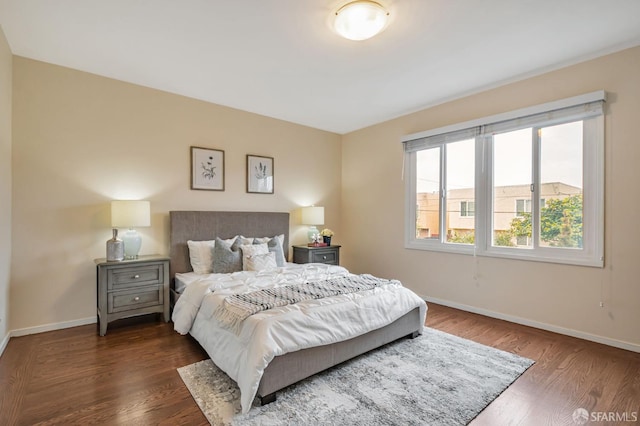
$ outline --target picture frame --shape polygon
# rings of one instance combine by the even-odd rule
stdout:
[[[191,149],[191,190],[200,190],[224,191],[225,187],[225,152],[222,150],[192,146]]]
[[[274,157],[269,157],[250,154],[246,156],[247,181],[247,192],[249,193],[274,194]]]

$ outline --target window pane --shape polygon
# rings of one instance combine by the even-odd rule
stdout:
[[[582,227],[583,211],[583,125],[582,121],[569,123],[540,129],[541,156],[540,179],[541,184],[540,193],[540,246],[547,247],[576,248],[581,249],[583,245],[583,231]]]
[[[531,193],[532,171],[532,128],[494,135],[493,142],[493,200],[492,204],[493,226],[492,233],[494,246],[503,246],[525,248],[531,248]]]
[[[475,138],[462,141],[446,144],[446,170],[447,202],[446,223],[447,229],[446,242],[464,244],[474,244],[475,240],[474,202],[475,198]],[[460,209],[464,206],[465,210]]]
[[[416,152],[416,186],[417,190],[416,197],[416,238],[425,239],[439,239],[440,219],[440,148],[432,148]]]

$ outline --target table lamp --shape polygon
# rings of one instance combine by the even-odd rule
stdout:
[[[111,223],[113,228],[129,228],[122,236],[122,240],[124,244],[124,259],[136,259],[140,250],[142,239],[140,235],[133,227],[146,227],[150,226],[150,201],[127,200],[111,201]]]
[[[308,236],[309,242],[316,242],[319,238],[319,232],[316,225],[324,225],[324,207],[308,206],[310,207],[302,207],[302,225],[309,225]]]

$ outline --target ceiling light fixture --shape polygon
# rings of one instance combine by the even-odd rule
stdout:
[[[334,30],[340,35],[345,38],[358,41],[369,39],[384,30],[388,23],[389,13],[383,6],[376,2],[365,0],[357,0],[346,4],[335,12]]]

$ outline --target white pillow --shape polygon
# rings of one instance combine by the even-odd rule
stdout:
[[[248,270],[246,266],[247,259],[251,258],[252,256],[269,253],[268,247],[267,243],[263,243],[259,244],[246,244],[239,246],[242,252],[243,270],[247,271]]]
[[[273,237],[264,237],[254,238],[253,244],[260,243],[267,243],[270,251],[275,253],[277,266],[281,267],[286,265],[286,260],[284,256],[284,250],[283,246],[284,240],[284,234],[280,234]]]
[[[259,271],[264,270],[273,269],[277,268],[275,253],[273,252],[269,252],[261,254],[256,254],[243,258],[243,266],[244,270],[249,271]]]
[[[198,274],[209,274],[213,272],[213,249],[215,246],[215,240],[198,241],[188,240],[187,243],[188,245],[190,261],[193,271]],[[225,240],[225,241],[232,245],[236,237]]]

